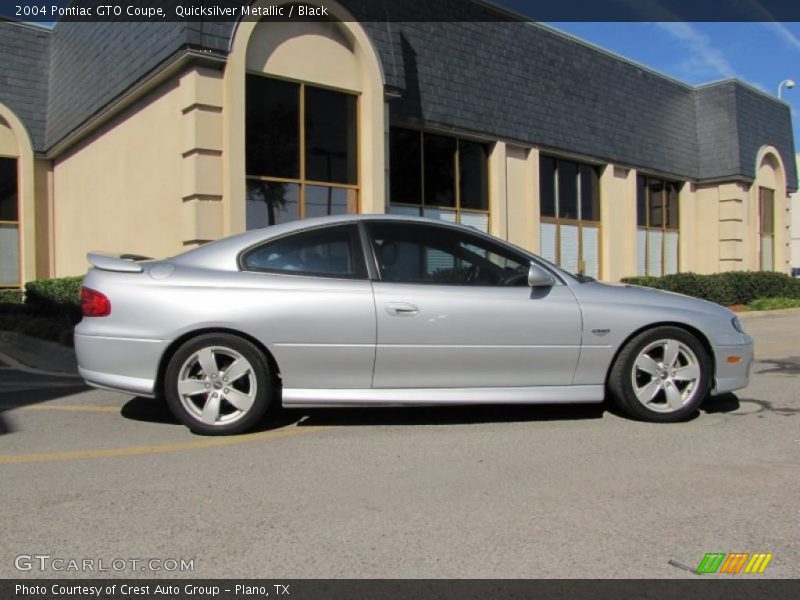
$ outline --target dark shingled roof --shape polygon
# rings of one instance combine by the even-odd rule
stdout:
[[[49,56],[51,33],[48,29],[0,20],[0,98],[0,102],[9,107],[19,118],[27,129],[35,149],[40,149],[44,146],[45,132],[45,118],[48,92]]]
[[[754,178],[756,153],[765,144],[775,145],[785,162],[790,190],[798,186],[789,106],[734,80],[694,88],[546,27],[513,19],[482,3],[459,0],[342,0],[371,38],[382,64],[387,90],[401,94],[389,103],[392,123],[423,123],[441,128],[571,152],[688,179]],[[46,139],[42,134],[44,88],[32,114],[18,111],[35,134],[37,150],[48,150],[175,55],[191,48],[226,56],[235,27],[233,23],[212,22],[164,23],[58,23],[52,34]],[[0,42],[14,47],[15,34],[0,30]],[[47,56],[47,34],[36,32],[42,38],[39,56]],[[461,18],[457,23],[446,20],[456,10]]]
[[[101,110],[186,46],[190,23],[154,22],[58,22],[54,28],[51,54],[50,91],[47,114],[46,148],[49,149],[92,116]]]

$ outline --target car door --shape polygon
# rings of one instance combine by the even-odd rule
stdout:
[[[531,288],[526,284],[530,258],[485,237],[449,226],[388,220],[371,222],[367,226],[369,243],[374,255],[379,277],[373,284],[376,305],[377,335],[373,388],[509,387],[571,384],[579,355],[581,339],[581,319],[579,306],[569,287],[561,282],[549,288]]]
[[[311,228],[271,240],[244,253],[241,260],[242,270],[258,288],[260,300],[257,306],[242,305],[243,317],[259,339],[264,340],[278,363],[284,388],[322,389],[351,388],[370,389],[373,374],[376,329],[373,293],[365,264],[360,232],[355,224]]]

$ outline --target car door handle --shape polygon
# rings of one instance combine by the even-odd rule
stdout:
[[[385,308],[387,313],[392,316],[416,316],[419,312],[418,307],[408,303],[388,303]]]

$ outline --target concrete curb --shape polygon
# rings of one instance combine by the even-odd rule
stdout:
[[[758,318],[774,316],[776,317],[781,316],[800,316],[800,308],[793,308],[789,309],[784,309],[764,311],[744,311],[736,313],[741,319],[745,320],[753,318]]]
[[[0,331],[0,353],[6,355],[14,361],[28,368],[47,374],[58,374],[72,376],[77,376],[77,362],[73,349],[54,342],[39,339],[15,332]]]

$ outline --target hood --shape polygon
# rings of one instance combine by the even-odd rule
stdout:
[[[627,284],[612,284],[596,282],[581,284],[594,288],[592,292],[601,294],[606,301],[616,304],[635,304],[639,305],[646,304],[651,306],[713,314],[728,317],[733,317],[737,314],[722,305],[713,302],[673,292],[646,287]]]

